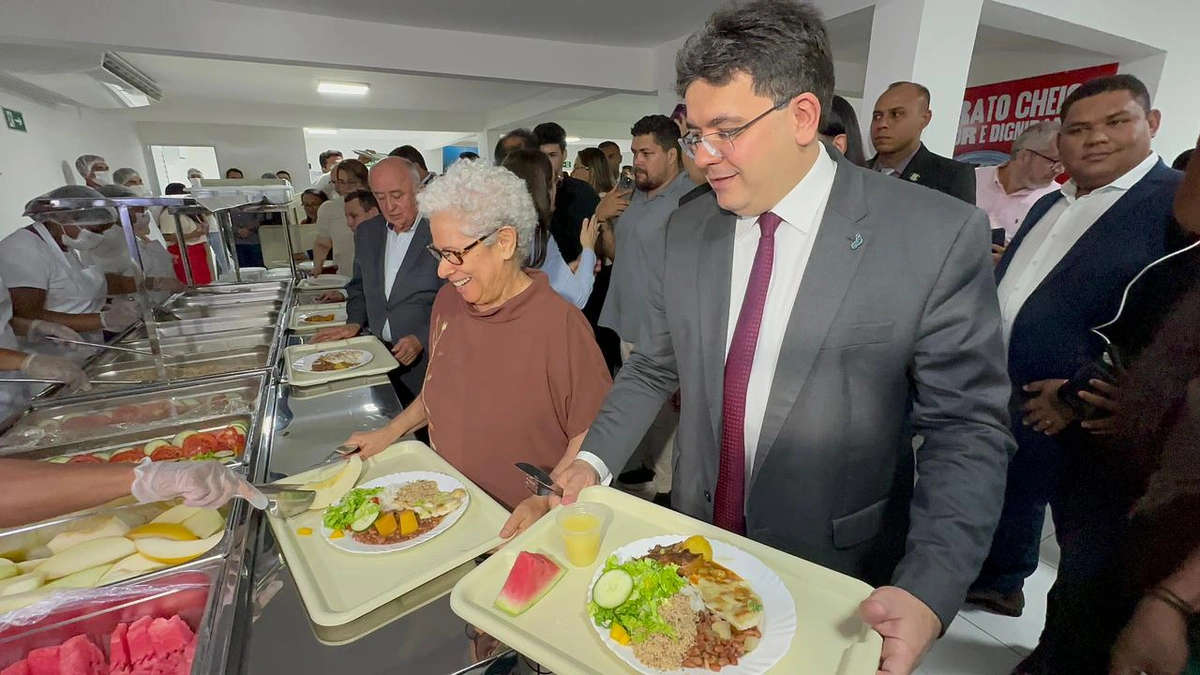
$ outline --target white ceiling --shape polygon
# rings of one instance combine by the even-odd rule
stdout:
[[[354,0],[350,2],[332,2],[328,0],[225,0],[230,3],[349,19],[421,27],[582,43],[621,46],[653,47],[689,33],[699,26],[715,7],[725,4],[725,0],[610,0],[598,3],[591,0],[522,0],[518,3],[507,3],[494,0],[441,0],[426,2],[411,0]]]
[[[547,86],[515,83],[342,70],[286,65],[158,55],[121,53],[121,56],[155,80],[164,91],[164,102],[173,96],[198,97],[258,104],[281,104],[354,109],[448,111],[486,111],[526,100],[550,90]],[[371,84],[371,92],[364,97],[323,95],[316,92],[318,79]],[[264,116],[269,116],[269,108],[263,108]]]

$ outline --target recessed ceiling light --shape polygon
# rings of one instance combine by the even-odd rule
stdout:
[[[568,143],[577,143],[583,140],[579,137],[575,136],[568,136],[564,139]]]
[[[338,133],[337,129],[325,128],[304,128],[304,133],[311,135],[335,135]]]
[[[349,95],[361,96],[365,95],[369,92],[370,86],[364,83],[353,83],[339,82],[319,81],[317,89],[319,93],[326,94]]]

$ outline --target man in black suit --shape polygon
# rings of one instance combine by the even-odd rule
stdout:
[[[593,217],[600,200],[594,189],[585,181],[563,176],[557,189],[550,229],[564,260],[569,263],[577,260],[582,252],[580,238],[582,220]],[[566,156],[566,133],[562,126],[553,122],[538,124],[533,131],[540,149],[551,161],[554,176],[561,176]]]
[[[896,82],[889,86],[876,102],[872,117],[871,130],[872,142],[878,154],[869,161],[869,167],[877,171],[928,187],[958,198],[970,204],[975,204],[976,186],[973,166],[935,154],[927,149],[921,141],[921,134],[932,119],[929,90],[922,85],[910,82]]]

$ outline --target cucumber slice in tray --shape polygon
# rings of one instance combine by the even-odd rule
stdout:
[[[356,532],[361,532],[371,527],[378,518],[380,513],[379,506],[373,502],[369,502],[355,512],[356,519],[351,523],[350,528]]]
[[[614,569],[605,573],[598,579],[593,588],[592,599],[602,609],[613,609],[618,607],[628,600],[633,591],[634,581],[630,574],[621,569]]]

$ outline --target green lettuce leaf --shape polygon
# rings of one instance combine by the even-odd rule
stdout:
[[[340,502],[327,508],[323,516],[323,524],[333,530],[347,529],[356,518],[355,514],[361,509],[375,496],[382,492],[382,488],[374,488],[370,489],[356,488],[345,495]]]
[[[651,559],[641,559],[620,563],[614,555],[606,560],[604,572],[620,568],[634,579],[634,588],[629,598],[621,605],[612,609],[601,608],[593,602],[588,602],[588,611],[595,624],[609,629],[614,622],[620,624],[629,634],[633,642],[640,643],[655,634],[662,634],[674,639],[674,631],[658,613],[659,608],[686,586],[688,582],[678,574],[676,565],[665,565]]]

